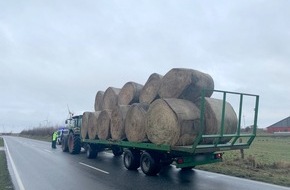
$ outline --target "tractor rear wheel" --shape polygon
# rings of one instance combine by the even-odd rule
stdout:
[[[79,154],[81,149],[81,143],[80,136],[78,135],[74,135],[74,133],[72,132],[70,132],[68,138],[68,149],[71,154]]]

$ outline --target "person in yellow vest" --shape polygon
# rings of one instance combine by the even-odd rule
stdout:
[[[56,143],[58,135],[57,136],[57,131],[55,131],[54,133],[53,131],[52,138],[52,148],[56,149],[54,148],[56,148]]]

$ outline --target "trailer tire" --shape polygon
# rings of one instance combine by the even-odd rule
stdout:
[[[196,167],[194,166],[189,166],[191,167],[185,167],[180,169],[183,171],[188,171],[193,169],[194,168]]]
[[[173,161],[171,160],[166,160],[162,162],[162,165],[165,166],[170,166],[171,165]]]
[[[149,152],[144,151],[142,155],[141,156],[140,162],[141,168],[144,174],[149,175],[147,176],[152,176],[156,175],[160,172],[161,168],[160,160],[157,155],[156,157],[154,154],[147,153]]]
[[[68,142],[67,141],[68,137],[67,136],[63,136],[61,146],[63,152],[68,152]]]
[[[140,167],[140,153],[139,151],[129,150],[131,149],[126,149],[124,152],[123,159],[123,163],[125,167],[129,170],[138,170],[136,169]]]
[[[88,144],[87,143],[86,150],[86,155],[88,159],[93,159],[97,157],[98,153],[97,149],[93,146]]]
[[[123,153],[123,148],[116,146],[112,146],[112,151],[115,157],[116,156],[121,156]]]
[[[71,131],[68,136],[68,149],[71,154],[79,154],[81,149],[81,143],[80,136],[78,135],[74,135],[73,131],[72,133]]]

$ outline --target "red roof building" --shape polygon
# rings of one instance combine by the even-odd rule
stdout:
[[[267,126],[267,131],[268,133],[281,132],[290,132],[290,116],[286,118],[268,127]]]

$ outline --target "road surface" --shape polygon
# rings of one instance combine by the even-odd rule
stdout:
[[[16,190],[50,190],[54,189],[61,190],[97,189],[106,190],[125,190],[134,189],[141,190],[152,189],[167,190],[171,189],[178,190],[186,189],[203,190],[233,190],[290,190],[290,188],[283,187],[260,182],[212,173],[198,170],[184,171],[177,169],[173,166],[169,166],[161,170],[160,174],[156,176],[145,176],[140,169],[137,171],[129,171],[123,167],[122,156],[114,158],[113,154],[106,152],[99,153],[97,159],[87,159],[85,153],[78,155],[72,155],[62,152],[60,146],[56,149],[51,149],[51,143],[18,137],[4,136],[5,146],[9,168]]]

